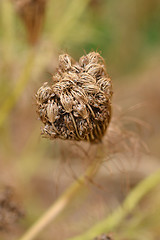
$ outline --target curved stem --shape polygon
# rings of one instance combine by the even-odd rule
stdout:
[[[77,179],[76,180],[57,200],[57,201],[53,203],[53,204],[35,223],[19,240],[31,240],[35,238],[46,226],[58,216],[71,201],[79,190],[84,186],[86,182],[86,178],[90,178],[94,176],[99,168],[100,164],[100,160],[99,162],[97,158],[96,159],[92,164],[87,170],[84,175],[83,175]]]
[[[116,228],[122,221],[137,205],[144,196],[155,187],[159,184],[160,184],[160,170],[158,170],[158,171],[147,178],[141,181],[131,192],[126,198],[123,203],[122,206],[120,206],[110,215],[108,217],[89,229],[88,231],[78,236],[68,239],[69,240],[89,240],[94,239],[94,237],[99,235],[105,232],[109,232]]]

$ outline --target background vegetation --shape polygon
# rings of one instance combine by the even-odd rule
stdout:
[[[0,240],[14,240],[19,238],[61,194],[91,163],[97,150],[95,146],[90,148],[84,144],[69,143],[56,140],[52,141],[40,138],[40,128],[41,124],[37,119],[34,94],[44,81],[52,82],[52,75],[55,71],[59,53],[66,52],[77,59],[85,53],[94,50],[100,51],[106,61],[108,73],[112,77],[114,90],[113,105],[113,123],[109,131],[111,137],[104,141],[103,146],[100,152],[109,147],[101,159],[103,164],[94,180],[89,179],[86,183],[87,188],[72,201],[65,211],[36,238],[40,240],[59,240],[68,239],[80,234],[83,240],[83,233],[95,224],[106,218],[122,204],[123,200],[127,197],[134,186],[145,177],[156,171],[160,166],[160,70],[159,66],[160,58],[160,2],[156,0],[75,0],[47,1],[42,31],[36,43],[30,42],[24,23],[16,10],[15,1],[1,0],[0,7],[0,158]],[[113,238],[117,240],[158,240],[160,235],[160,187],[155,184],[151,185],[152,190],[149,194],[150,187],[140,202],[133,199],[134,208],[109,229],[108,222],[103,229],[104,233],[112,232]],[[109,220],[115,222],[115,218]]]

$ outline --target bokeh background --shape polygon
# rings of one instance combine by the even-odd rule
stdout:
[[[38,240],[64,240],[83,232],[108,215],[120,204],[134,186],[142,179],[160,167],[160,14],[160,0],[62,0],[58,1],[54,0],[0,0],[0,7],[0,240],[15,240],[26,231],[64,190],[72,182],[86,169],[96,151],[96,147],[91,147],[76,143],[69,143],[57,140],[51,141],[41,138],[40,133],[41,123],[37,120],[35,100],[34,96],[38,88],[45,82],[52,83],[52,75],[56,69],[59,54],[66,52],[76,59],[93,50],[101,53],[106,62],[107,70],[112,79],[114,91],[113,102],[113,140],[106,154],[103,158],[103,165],[94,181],[88,181],[87,191],[76,198],[59,218],[38,236]],[[156,188],[143,201],[128,218],[123,220],[119,226],[112,232],[113,238],[123,240],[158,240],[160,235],[160,189]],[[123,147],[121,144],[125,137]],[[134,140],[129,138],[134,135]]]

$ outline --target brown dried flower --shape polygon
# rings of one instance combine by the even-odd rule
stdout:
[[[36,95],[37,105],[37,111],[40,119],[43,123],[45,125],[42,131],[42,136],[52,139],[59,138],[63,139],[76,140],[80,141],[81,140],[93,142],[99,142],[102,138],[109,124],[111,116],[111,108],[112,86],[111,79],[108,77],[104,63],[104,59],[96,52],[92,52],[84,56],[79,59],[79,62],[75,62],[68,54],[59,55],[59,65],[57,69],[57,73],[53,77],[54,84],[50,87],[47,82],[38,90]]]
[[[27,32],[28,38],[29,43],[33,44],[37,43],[41,30],[44,18],[46,5],[47,0],[12,0],[13,4],[14,3],[16,10],[24,23]]]

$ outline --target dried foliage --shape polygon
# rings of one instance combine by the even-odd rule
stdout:
[[[29,43],[33,44],[37,43],[37,42],[39,38],[42,26],[44,20],[46,5],[47,0],[12,0],[19,15],[24,23],[27,32],[28,38]]]
[[[113,240],[113,239],[110,235],[103,234],[100,236],[93,239],[95,240]]]
[[[18,205],[16,201],[14,196],[13,191],[10,187],[5,187],[4,189],[0,190],[0,231],[6,231],[12,229],[16,222],[17,223],[23,215],[23,213],[19,206]]]
[[[37,105],[37,111],[40,119],[45,126],[42,131],[42,136],[52,139],[58,138],[72,140],[82,140],[92,142],[99,142],[105,133],[111,118],[111,108],[112,86],[111,79],[108,77],[104,63],[104,60],[99,53],[93,52],[79,58],[79,62],[75,62],[68,54],[59,55],[59,65],[57,69],[57,73],[53,76],[53,85],[49,87],[48,83],[44,83],[42,87],[38,90],[36,95]]]

